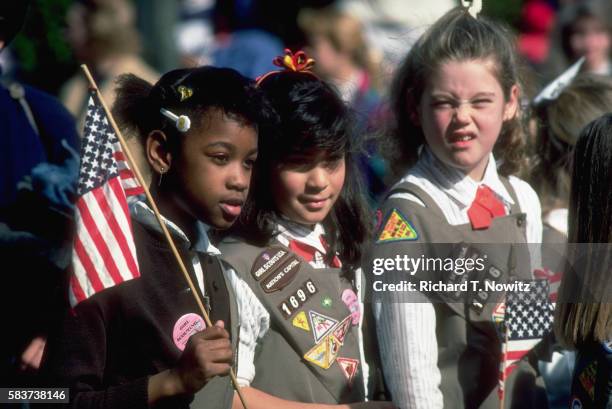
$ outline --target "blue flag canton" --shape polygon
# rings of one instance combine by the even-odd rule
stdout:
[[[81,150],[81,162],[78,186],[78,195],[81,196],[88,192],[101,186],[106,183],[109,179],[119,175],[117,164],[114,155],[118,139],[108,121],[104,110],[98,102],[96,96],[92,94],[89,99],[84,129],[84,135]]]
[[[541,338],[552,328],[554,306],[549,300],[549,284],[547,280],[531,280],[529,291],[508,292],[507,297],[507,303],[505,315],[505,321],[509,331],[508,337],[512,340],[532,339]]]

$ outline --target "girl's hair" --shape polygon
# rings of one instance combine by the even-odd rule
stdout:
[[[416,42],[397,71],[390,89],[391,106],[394,116],[391,122],[391,127],[383,147],[383,153],[389,161],[393,173],[397,177],[403,174],[405,170],[416,163],[420,146],[426,143],[422,128],[415,124],[412,119],[426,87],[428,78],[443,64],[450,61],[491,60],[495,66],[494,74],[502,88],[506,101],[510,98],[512,86],[520,84],[519,70],[513,37],[508,29],[483,17],[473,18],[464,7],[457,7],[448,12],[434,23]],[[514,118],[504,123],[500,135],[494,148],[495,158],[503,160],[499,170],[502,175],[517,173],[523,164],[524,136],[519,112]]]
[[[538,130],[536,141],[536,163],[529,181],[539,194],[541,200],[544,213],[556,208],[568,206],[570,183],[570,168],[571,156],[580,132],[585,125],[604,114],[612,110],[612,78],[593,74],[580,74],[572,82],[556,99],[536,108],[535,112]]]
[[[369,78],[374,88],[379,90],[380,86],[381,74],[379,69],[379,65],[369,48],[362,23],[355,17],[332,6],[330,6],[320,9],[305,9],[301,11],[298,17],[298,22],[302,30],[306,32],[308,36],[319,35],[328,41],[336,52],[344,54],[349,56],[353,64],[367,72]]]
[[[612,243],[612,114],[607,114],[588,125],[581,134],[577,142],[574,155],[569,214],[569,243]],[[604,251],[590,251],[586,260],[581,260],[580,277],[569,270],[565,272],[559,291],[559,301],[555,314],[555,329],[560,339],[569,346],[577,346],[585,342],[608,340],[612,333],[612,304],[600,302],[612,293],[612,279],[609,269],[612,262],[609,245]],[[592,246],[588,248],[594,250],[598,247]],[[573,255],[570,251],[570,262]]]
[[[269,75],[258,85],[266,94],[277,114],[277,126],[260,137],[259,154],[253,178],[250,199],[246,205],[236,232],[248,240],[262,246],[267,245],[275,233],[275,219],[278,215],[269,186],[271,175],[278,170],[278,166],[287,163],[288,156],[324,152],[332,159],[346,159],[346,177],[341,193],[329,214],[323,222],[327,235],[326,239],[329,245],[328,262],[338,251],[346,272],[359,266],[361,257],[361,247],[369,233],[369,222],[358,170],[353,156],[356,148],[351,130],[351,114],[336,92],[328,85],[310,73],[286,71]]]
[[[576,29],[576,22],[582,18],[594,18],[600,21],[605,28],[612,34],[612,25],[609,23],[610,13],[612,9],[609,5],[607,0],[587,0],[566,5],[558,14],[556,26],[551,35],[552,41],[548,64],[549,75],[557,75],[562,72],[571,64],[577,60],[579,56],[574,55],[571,45],[571,38]]]
[[[256,88],[253,82],[232,69],[206,66],[195,68],[177,69],[164,74],[154,86],[132,74],[121,75],[117,80],[117,97],[113,106],[113,115],[121,127],[139,135],[144,144],[149,133],[154,130],[162,130],[167,135],[171,149],[180,139],[180,133],[173,122],[160,113],[161,108],[167,109],[178,116],[186,115],[191,119],[192,129],[202,127],[208,110],[217,109],[234,120],[257,129],[268,124],[272,117],[272,111],[261,91]]]

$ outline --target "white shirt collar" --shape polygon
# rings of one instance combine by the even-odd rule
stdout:
[[[320,223],[315,224],[312,229],[299,223],[290,220],[283,216],[276,218],[278,235],[277,238],[283,245],[288,245],[288,240],[295,240],[311,246],[319,250],[322,254],[326,254],[326,250],[321,241],[321,236],[325,234],[324,226]]]
[[[192,245],[185,233],[174,223],[162,215],[162,219],[173,236],[177,238],[187,245],[191,250],[202,253],[206,253],[212,255],[220,255],[221,253],[210,241],[208,235],[209,226],[199,221],[195,223],[198,236],[196,242]],[[154,213],[144,201],[139,201],[130,204],[130,211],[133,218],[148,227],[157,232],[163,232]]]
[[[493,154],[490,154],[487,166],[482,181],[475,181],[459,169],[450,166],[441,161],[426,147],[422,151],[418,161],[414,168],[409,172],[415,175],[421,176],[442,187],[444,191],[462,206],[467,207],[471,206],[479,186],[484,184],[491,188],[499,198],[503,200],[508,207],[514,203],[513,199],[501,181],[497,170],[497,166]]]

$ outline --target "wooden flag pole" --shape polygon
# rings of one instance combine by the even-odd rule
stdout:
[[[138,181],[143,188],[146,197],[154,213],[166,239],[188,284],[192,294],[208,326],[212,327],[213,325],[207,312],[200,298],[185,266],[170,234],[143,178],[119,129],[100,92],[86,64],[82,64],[81,67],[85,74],[90,84],[91,88],[95,91],[111,125],[118,138],[122,148],[127,158],[131,168]],[[230,368],[230,377],[234,388],[238,394],[244,408],[248,409],[234,373],[233,368]]]
[[[502,357],[502,383],[501,388],[502,386],[502,392],[500,402],[500,409],[504,409],[504,405],[506,393],[506,366],[507,362],[508,344],[508,334],[509,330],[504,320],[505,334],[505,342],[504,349]]]

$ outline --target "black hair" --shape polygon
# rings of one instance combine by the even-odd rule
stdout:
[[[494,75],[502,88],[505,100],[509,100],[514,85],[520,85],[519,66],[513,37],[506,27],[481,16],[474,18],[465,7],[460,6],[451,10],[437,20],[417,41],[398,68],[390,88],[390,95],[393,118],[383,149],[383,154],[389,161],[394,176],[399,177],[417,161],[419,149],[426,141],[421,126],[416,124],[412,115],[417,112],[417,107],[427,86],[428,80],[441,65],[450,61],[491,60],[494,64]],[[519,112],[513,118],[504,122],[502,129],[494,148],[494,153],[497,159],[504,159],[498,171],[505,176],[516,173],[525,165],[524,149],[525,140]]]
[[[26,0],[15,1],[6,1],[0,2],[0,39],[5,42],[4,48],[13,40],[20,30],[26,18],[30,1]]]
[[[251,194],[235,232],[245,239],[260,245],[267,245],[274,235],[274,219],[278,214],[269,190],[270,176],[280,165],[287,163],[285,158],[309,153],[324,152],[330,160],[345,158],[346,173],[344,185],[332,209],[323,222],[329,246],[327,257],[329,263],[337,251],[343,263],[343,269],[348,273],[359,266],[363,244],[369,235],[370,221],[367,216],[367,206],[364,200],[361,177],[354,158],[357,148],[352,130],[352,113],[333,89],[327,84],[311,74],[302,72],[281,72],[267,76],[259,85],[268,98],[277,114],[277,127],[261,135],[257,162],[252,183]]]
[[[574,149],[569,216],[568,243],[612,243],[612,114],[606,114],[590,123],[581,133]],[[559,302],[555,310],[555,331],[564,344],[570,347],[575,347],[591,341],[605,342],[610,339],[612,327],[612,303],[606,302],[612,289],[612,278],[609,271],[610,261],[610,251],[587,251],[588,257],[581,259],[583,273],[579,276],[566,271],[562,280],[558,296]],[[569,302],[581,299],[582,302]],[[592,300],[597,302],[588,302],[583,300]]]
[[[161,108],[167,109],[178,116],[186,115],[191,119],[192,129],[202,126],[209,110],[219,110],[231,118],[241,123],[258,129],[268,123],[272,116],[272,112],[262,92],[255,87],[255,83],[232,69],[204,66],[195,68],[176,69],[163,75],[156,84],[152,85],[146,81],[132,74],[123,74],[117,80],[117,95],[112,112],[120,127],[136,132],[144,144],[150,132],[154,130],[161,130],[167,135],[171,150],[181,138],[175,123],[159,113]]]
[[[570,224],[568,234],[570,243],[612,243],[612,114],[606,114],[585,127],[577,141],[574,153],[569,215]]]

